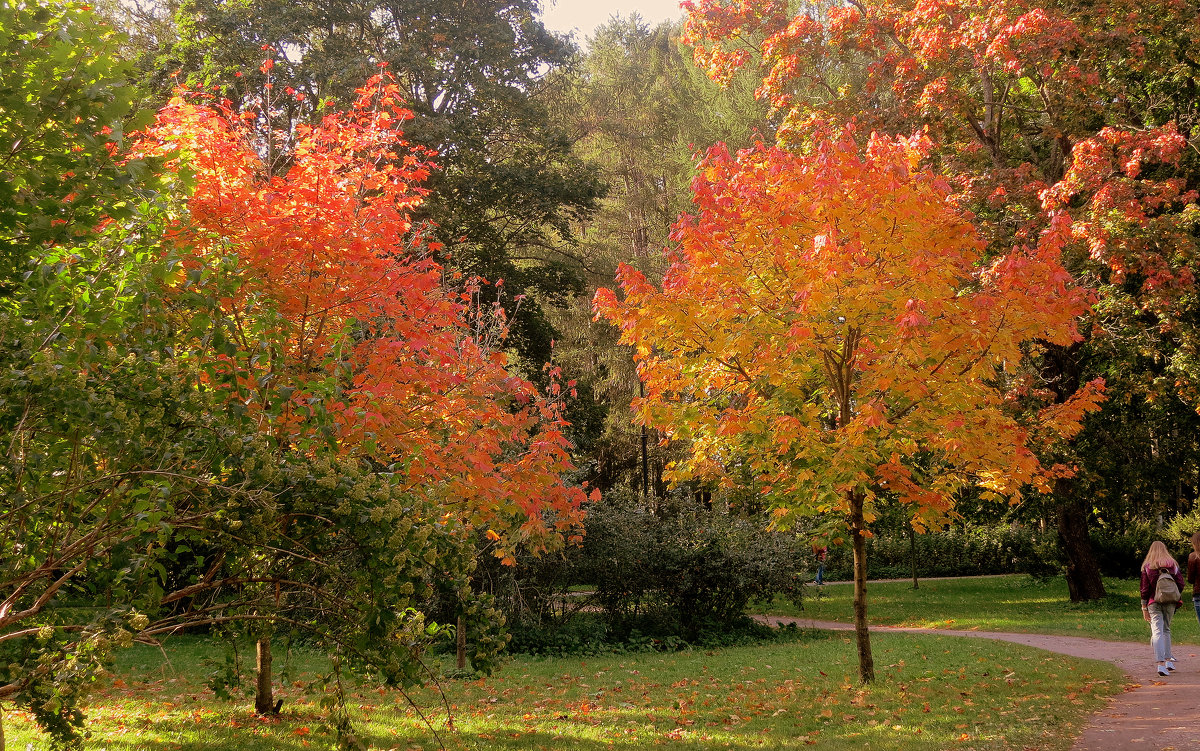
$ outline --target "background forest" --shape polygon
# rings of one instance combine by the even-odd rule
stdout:
[[[450,652],[461,672],[488,671],[503,649],[550,654],[636,643],[729,643],[747,636],[746,608],[778,596],[800,601],[821,546],[828,578],[910,577],[1010,573],[1066,578],[1073,602],[1104,599],[1104,576],[1131,576],[1153,538],[1179,545],[1200,526],[1200,383],[1195,279],[1200,222],[1200,17],[1193,3],[962,3],[958,5],[694,1],[685,27],[615,18],[581,41],[548,33],[537,0],[398,0],[358,3],[199,0],[38,4],[0,1],[0,423],[0,700],[27,708],[62,743],[79,741],[89,687],[103,680],[117,650],[188,630],[253,645],[255,710],[277,713],[271,650],[300,642],[331,657],[332,719],[343,739],[353,736],[337,677],[344,670],[401,688],[425,682],[431,649]],[[834,269],[867,290],[851,302],[809,283]],[[831,235],[817,220],[871,226],[860,235]],[[858,272],[903,245],[881,277]],[[240,667],[213,679],[222,692],[240,684]],[[826,240],[848,250],[836,263],[819,254]]]

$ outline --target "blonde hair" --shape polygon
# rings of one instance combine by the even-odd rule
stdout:
[[[1191,537],[1191,542],[1193,549],[1193,553],[1199,557],[1200,557],[1200,531],[1195,531]]]
[[[1171,555],[1163,542],[1157,540],[1152,542],[1142,565],[1143,569],[1171,567],[1177,565],[1176,561]]]

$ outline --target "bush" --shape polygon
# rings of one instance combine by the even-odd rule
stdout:
[[[572,611],[569,591],[574,582],[576,548],[570,548],[535,554],[522,550],[514,553],[515,565],[505,565],[495,556],[491,542],[483,541],[478,545],[477,566],[473,574],[473,584],[478,590],[495,596],[495,606],[501,610],[507,623],[517,626],[538,626],[560,622]]]
[[[918,577],[964,576],[1015,573],[1027,573],[1038,575],[1060,570],[1055,532],[1040,533],[1029,528],[1006,525],[988,525],[953,529],[916,535],[914,542],[905,535],[881,535],[867,540],[868,575],[872,578],[907,578],[912,576],[913,542]],[[826,569],[826,580],[852,579],[852,551],[847,547],[830,548]]]
[[[494,596],[494,602],[503,611],[513,638],[508,651],[552,655],[676,648],[691,644],[714,645],[760,639],[763,635],[744,613],[750,600],[768,600],[780,595],[799,603],[807,547],[795,535],[767,532],[760,518],[743,518],[705,505],[685,495],[676,495],[652,509],[634,492],[615,490],[588,507],[582,546],[540,556],[517,555],[517,566],[502,566],[484,553],[473,576],[475,587]],[[573,584],[593,588],[589,595],[571,592]]]
[[[745,617],[746,605],[753,599],[768,600],[779,594],[798,600],[807,547],[794,535],[766,531],[760,519],[748,519],[708,506],[684,495],[674,495],[652,512],[635,495],[614,491],[588,509],[585,541],[577,559],[577,580],[595,587],[594,602],[606,613],[613,633],[621,638],[650,622],[656,632],[676,634],[691,642],[704,634],[740,626]]]
[[[513,637],[508,646],[508,651],[512,653],[557,657],[601,654],[612,650],[612,640],[605,620],[597,614],[583,613],[560,622],[537,623],[526,622],[513,629]]]
[[[1177,514],[1160,534],[1158,539],[1162,539],[1172,551],[1179,550],[1184,551],[1184,559],[1191,550],[1190,542],[1192,534],[1200,529],[1200,507],[1188,514]]]

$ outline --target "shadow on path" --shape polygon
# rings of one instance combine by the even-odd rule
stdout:
[[[1071,656],[1108,661],[1120,667],[1132,680],[1123,693],[1110,698],[1108,706],[1095,714],[1074,745],[1071,751],[1169,751],[1200,750],[1200,649],[1193,645],[1177,646],[1178,670],[1168,678],[1159,678],[1156,674],[1149,642],[1149,628],[1146,643],[1116,642],[1080,637],[994,632],[871,626],[873,632],[889,631],[989,639],[1017,643]],[[854,630],[850,624],[792,617],[756,616],[756,620],[773,625],[794,624],[798,627],[829,630]]]

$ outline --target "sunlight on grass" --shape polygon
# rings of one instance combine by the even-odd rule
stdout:
[[[496,677],[444,682],[444,697],[433,688],[410,694],[421,715],[399,694],[358,687],[352,692],[356,729],[372,748],[433,751],[441,738],[450,750],[502,751],[549,749],[792,749],[815,746],[836,751],[862,748],[934,751],[962,749],[1065,751],[1090,712],[1124,686],[1120,673],[1108,664],[1072,659],[1018,646],[930,635],[882,634],[874,639],[878,681],[867,689],[858,685],[854,642],[843,634],[798,634],[792,642],[720,650],[578,659],[513,659]],[[284,709],[281,718],[255,718],[247,701],[220,703],[201,683],[203,645],[192,645],[171,657],[181,676],[167,679],[147,652],[128,676],[151,676],[141,683],[123,677],[105,690],[90,713],[88,748],[115,751],[205,751],[328,748],[333,740],[315,696],[291,686],[282,690]],[[10,712],[5,719],[12,748],[45,748],[27,716]]]

